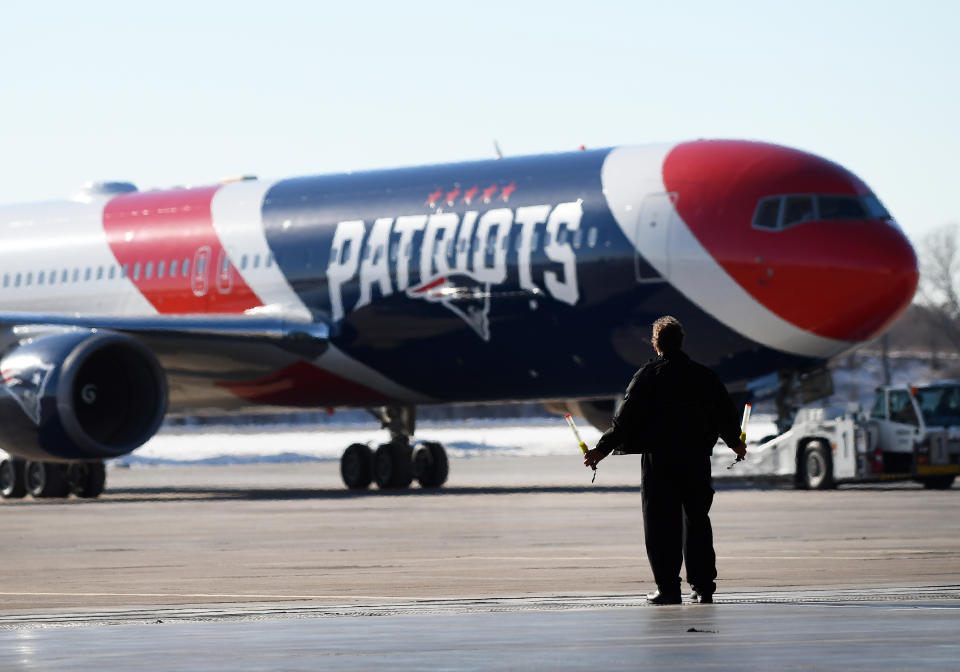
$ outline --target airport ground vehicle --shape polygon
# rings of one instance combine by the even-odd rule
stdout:
[[[886,386],[878,389],[874,404],[868,415],[853,408],[809,408],[800,410],[793,425],[787,432],[765,441],[751,451],[749,473],[757,475],[793,476],[798,488],[827,489],[838,483],[914,479],[929,488],[949,489],[960,470],[960,383],[950,381],[917,386]]]

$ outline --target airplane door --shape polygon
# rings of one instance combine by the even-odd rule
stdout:
[[[211,251],[210,246],[203,246],[197,250],[194,256],[191,275],[191,288],[194,295],[198,297],[202,297],[207,295],[209,290],[209,270]]]
[[[676,192],[662,192],[648,195],[642,201],[636,227],[637,248],[635,252],[635,274],[638,282],[654,282],[661,281],[669,277],[669,265],[668,246],[669,232],[674,214],[674,205],[676,198]]]
[[[217,266],[217,290],[219,294],[229,294],[233,288],[233,270],[228,256],[225,250],[220,250]]]

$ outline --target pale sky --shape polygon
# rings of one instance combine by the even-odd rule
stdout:
[[[869,184],[915,242],[932,228],[960,220],[960,131],[960,2],[682,2],[678,1],[478,2],[330,2],[164,0],[150,4],[91,0],[82,2],[6,1],[0,14],[0,204],[66,198],[87,180],[124,179],[144,188],[207,184],[240,172],[269,178],[491,157],[494,138],[511,155],[613,145],[709,138],[757,139],[798,147],[841,163]]]

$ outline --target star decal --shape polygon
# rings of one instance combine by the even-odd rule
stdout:
[[[451,191],[447,193],[446,197],[446,201],[449,206],[453,206],[461,192],[460,188],[457,186]]]
[[[474,186],[465,192],[464,191],[463,199],[466,204],[470,205],[473,199],[478,195],[480,191],[478,185],[474,185]]]
[[[432,208],[436,207],[436,204],[443,194],[443,190],[439,187],[437,190],[429,194],[425,203],[425,204]]]

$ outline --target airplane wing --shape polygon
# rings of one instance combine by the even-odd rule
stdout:
[[[74,314],[16,312],[0,312],[0,328],[5,327],[17,334],[25,334],[37,328],[50,327],[69,327],[117,331],[145,337],[182,336],[201,336],[232,339],[255,339],[309,343],[315,347],[325,347],[330,335],[329,326],[319,322],[298,322],[280,318],[242,315],[171,315],[143,317],[102,316]]]

